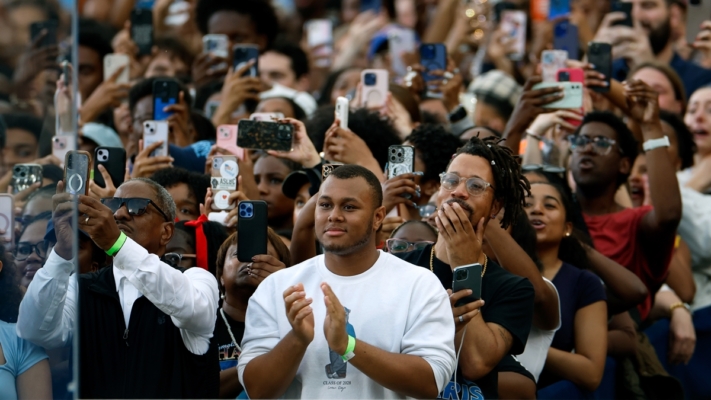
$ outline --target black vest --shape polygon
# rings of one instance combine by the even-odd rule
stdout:
[[[217,398],[219,393],[219,367],[217,346],[212,338],[207,354],[193,355],[185,346],[179,330],[168,315],[161,311],[144,296],[137,299],[132,308],[128,329],[126,328],[113,273],[113,267],[107,267],[95,273],[81,275],[79,279],[79,325],[80,363],[79,398]]]

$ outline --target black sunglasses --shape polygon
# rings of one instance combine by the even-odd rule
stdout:
[[[559,174],[563,174],[567,171],[564,167],[560,167],[551,165],[539,164],[528,164],[522,166],[522,172],[538,172],[543,171],[543,172]]]
[[[171,220],[168,216],[155,202],[150,199],[142,198],[121,198],[113,197],[111,198],[104,198],[100,201],[114,213],[115,213],[122,207],[126,205],[129,215],[134,216],[139,216],[145,214],[146,211],[149,204],[153,205],[163,216],[167,222],[171,222]]]

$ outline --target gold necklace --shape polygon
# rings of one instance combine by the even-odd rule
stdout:
[[[431,254],[430,256],[429,267],[432,273],[433,271],[433,261],[435,252],[434,248],[434,244],[431,249]],[[485,261],[483,266],[483,270],[481,274],[482,279],[483,278],[486,272],[487,267],[488,263],[488,258],[485,254]]]

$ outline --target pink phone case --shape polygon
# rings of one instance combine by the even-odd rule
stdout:
[[[238,125],[220,125],[217,129],[217,136],[216,145],[225,149],[229,151],[233,154],[237,156],[240,160],[244,160],[244,151],[241,147],[237,146],[237,141]]]
[[[361,106],[369,108],[378,108],[384,106],[388,92],[389,82],[389,75],[387,70],[377,69],[367,69],[362,71],[361,76],[362,89],[361,96]]]

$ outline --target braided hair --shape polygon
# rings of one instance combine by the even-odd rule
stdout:
[[[510,149],[500,144],[502,139],[495,137],[488,137],[482,140],[477,137],[473,137],[455,152],[453,159],[462,154],[466,154],[481,157],[489,161],[494,179],[494,196],[501,204],[505,211],[504,215],[501,221],[501,226],[505,229],[513,223],[523,211],[526,199],[530,194],[530,185],[528,181],[523,175],[518,156],[514,155]]]

